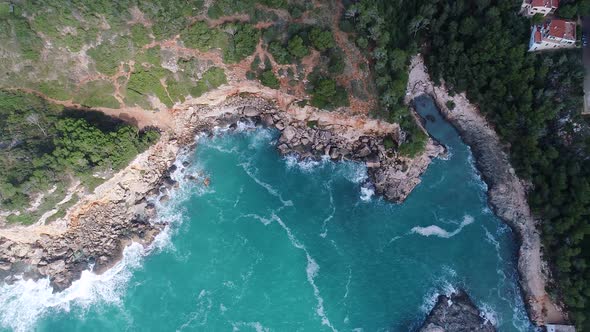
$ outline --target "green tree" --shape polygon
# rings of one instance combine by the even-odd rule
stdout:
[[[318,28],[313,28],[310,33],[310,39],[314,47],[321,52],[334,47],[335,43],[333,35],[330,30],[321,30]]]
[[[308,55],[309,54],[309,50],[305,45],[302,37],[296,35],[289,40],[288,46],[288,50],[290,54],[299,59],[304,57]]]
[[[275,75],[272,70],[265,70],[261,75],[260,80],[263,85],[274,89],[278,89],[280,87],[280,83],[278,79]]]

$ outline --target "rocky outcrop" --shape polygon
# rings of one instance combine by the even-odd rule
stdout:
[[[494,213],[508,224],[518,236],[520,244],[518,260],[518,268],[520,276],[520,284],[524,292],[529,315],[532,321],[539,325],[547,323],[559,323],[565,321],[565,315],[549,296],[545,289],[548,279],[544,262],[542,256],[540,235],[537,226],[537,222],[531,213],[528,203],[525,187],[516,174],[510,163],[508,156],[497,134],[475,106],[469,102],[463,93],[450,96],[444,85],[435,87],[427,72],[421,56],[416,56],[412,60],[406,100],[409,104],[414,98],[423,94],[428,94],[433,98],[444,117],[456,127],[463,139],[471,148],[476,160],[476,165],[488,187],[488,199]],[[454,105],[453,110],[447,107],[447,101],[453,101]]]
[[[492,332],[496,331],[493,325],[483,317],[481,313],[464,291],[460,291],[453,294],[449,297],[445,295],[440,295],[434,307],[428,316],[420,331],[421,332]]]
[[[153,223],[149,221],[155,214],[154,205],[147,200],[154,195],[154,188],[170,186],[166,181],[168,169],[175,158],[178,150],[178,143],[164,132],[159,143],[137,157],[125,170],[97,188],[94,194],[88,196],[76,206],[67,217],[68,225],[62,232],[48,233],[40,233],[30,232],[28,238],[18,240],[11,236],[0,237],[0,257],[1,275],[10,278],[15,275],[22,274],[31,278],[49,277],[54,289],[61,290],[71,285],[72,281],[78,279],[82,271],[91,268],[98,272],[105,270],[120,259],[124,248],[131,240],[146,245],[152,242],[156,234],[163,228],[164,224]],[[26,227],[22,232],[28,232]]]
[[[49,277],[52,286],[57,290],[64,289],[81,276],[82,271],[92,268],[101,273],[120,259],[124,248],[131,240],[148,245],[165,226],[165,222],[154,223],[155,206],[168,200],[172,191],[177,185],[170,175],[175,169],[174,162],[181,148],[193,144],[196,133],[211,133],[215,127],[226,126],[236,129],[238,121],[251,121],[261,125],[278,129],[281,133],[277,147],[281,154],[294,154],[301,158],[329,158],[334,161],[351,160],[367,163],[369,175],[378,193],[395,202],[402,202],[420,181],[420,177],[434,157],[443,152],[444,148],[430,139],[426,152],[414,159],[401,156],[394,149],[400,133],[397,125],[377,120],[319,111],[309,107],[280,110],[273,104],[261,98],[235,97],[215,106],[195,105],[172,111],[174,122],[171,130],[163,133],[159,142],[137,157],[130,165],[103,184],[73,207],[64,219],[53,224],[0,230],[0,276],[10,281],[14,274],[32,278]],[[385,140],[390,142],[386,147]]]
[[[323,126],[313,121],[296,121],[290,121],[282,131],[278,145],[279,152],[284,155],[294,153],[301,159],[310,158],[315,159],[326,157],[334,161],[349,160],[361,162],[367,164],[370,184],[374,186],[376,193],[393,202],[402,202],[421,181],[421,176],[434,158],[444,153],[445,148],[433,140],[429,140],[426,150],[420,155],[415,158],[407,158],[399,155],[393,147],[388,147],[383,143],[387,140],[394,142],[398,142],[397,133],[383,133],[379,135],[351,137],[348,133],[346,127]],[[284,125],[285,121],[270,122],[270,117],[267,117],[265,123],[281,129]]]

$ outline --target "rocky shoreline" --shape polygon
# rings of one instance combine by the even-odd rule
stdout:
[[[98,273],[105,271],[121,259],[124,247],[132,241],[148,246],[166,226],[165,221],[157,220],[156,205],[167,197],[177,184],[170,175],[175,169],[174,163],[182,148],[193,145],[196,133],[211,133],[215,127],[229,126],[234,129],[238,121],[249,121],[281,131],[277,149],[282,155],[293,154],[302,159],[329,158],[334,161],[351,160],[366,163],[370,180],[377,193],[394,202],[402,202],[420,182],[420,177],[433,159],[444,152],[444,148],[430,138],[425,153],[414,158],[399,156],[394,148],[398,141],[400,133],[398,125],[372,119],[322,111],[309,107],[289,107],[285,110],[278,109],[276,105],[263,98],[251,97],[234,97],[215,105],[187,104],[173,111],[174,127],[163,133],[159,142],[140,155],[123,170],[97,188],[94,193],[85,197],[68,211],[66,217],[51,224],[0,229],[0,275],[7,283],[22,277],[31,279],[48,278],[55,291],[63,290],[80,277],[82,271],[90,269]]]
[[[494,213],[508,224],[517,235],[520,243],[518,258],[518,269],[520,277],[520,284],[525,296],[525,302],[529,316],[536,325],[565,322],[568,316],[555,304],[546,291],[548,280],[546,265],[542,257],[540,234],[537,228],[537,222],[532,215],[528,205],[525,187],[515,173],[496,133],[474,105],[470,104],[463,94],[451,96],[444,86],[435,86],[427,72],[422,58],[419,54],[412,59],[406,98],[407,103],[411,103],[414,98],[424,94],[431,95],[444,117],[457,129],[464,140],[471,148],[476,160],[476,165],[488,187],[488,199]],[[454,101],[454,108],[450,109],[446,106],[449,100]]]
[[[427,317],[419,332],[457,332],[462,331],[485,332],[492,332],[496,331],[492,323],[484,318],[482,314],[469,297],[464,291],[460,290],[450,295],[439,295],[436,304]]]

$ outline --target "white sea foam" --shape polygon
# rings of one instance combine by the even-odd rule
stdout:
[[[249,327],[247,328],[253,329],[257,332],[269,332],[270,330],[271,329],[265,327],[259,322],[233,322],[232,325],[232,331],[241,331],[240,327]]]
[[[256,171],[254,170],[249,162],[239,164],[248,175],[252,179],[259,185],[265,189],[271,195],[276,197],[282,202],[284,206],[292,206],[293,202],[290,200],[284,200],[281,194],[274,188],[269,184],[262,181],[256,176]]]
[[[212,306],[213,302],[211,298],[211,293],[203,289],[199,294],[196,299],[196,310],[190,314],[189,319],[178,328],[177,331],[189,330],[193,330],[195,324],[200,326],[204,326],[207,324],[208,316],[211,311]]]
[[[300,171],[304,173],[309,173],[322,166],[326,164],[330,160],[323,157],[320,161],[311,159],[305,159],[301,160],[294,155],[288,155],[284,158],[287,168],[287,169]]]
[[[353,183],[361,183],[365,182],[368,178],[366,165],[361,163],[355,162],[344,162],[338,168],[337,172],[339,175]]]
[[[446,161],[450,160],[453,156],[453,150],[451,146],[445,145],[445,147],[447,150],[445,155],[437,157],[440,159],[444,161]]]
[[[260,148],[263,144],[266,144],[272,140],[273,136],[272,132],[270,130],[266,129],[258,128],[255,134],[250,137],[249,140],[249,148],[252,149],[256,149]]]
[[[449,298],[453,293],[457,293],[459,291],[450,282],[443,278],[436,281],[436,286],[428,291],[424,297],[423,302],[419,310],[424,314],[429,313],[434,307],[437,301],[439,295],[445,295]]]
[[[485,303],[482,303],[477,306],[480,310],[480,315],[485,321],[489,322],[494,326],[498,326],[499,322],[500,324],[499,318],[496,312],[495,311],[489,304]]]
[[[436,225],[432,225],[425,227],[419,227],[417,226],[412,228],[410,232],[413,233],[428,237],[433,236],[444,238],[449,238],[454,236],[461,232],[464,227],[469,225],[474,222],[473,216],[467,215],[463,219],[463,220],[455,231],[450,232]]]
[[[27,280],[20,280],[11,285],[4,285],[0,287],[0,320],[2,327],[18,331],[30,331],[38,320],[51,310],[69,312],[75,306],[85,309],[93,304],[100,303],[119,305],[133,270],[137,269],[141,265],[142,256],[146,254],[146,250],[139,244],[133,243],[124,250],[123,259],[112,268],[100,275],[87,271],[83,271],[80,279],[76,281],[68,288],[61,292],[53,293],[48,277],[37,281]]]
[[[349,294],[350,286],[352,278],[352,270],[350,266],[349,267],[349,272],[347,282],[345,289],[345,290],[344,298],[346,299],[347,298]]]
[[[482,225],[482,229],[483,228],[486,235],[486,241],[492,245],[495,249],[497,256],[500,262],[502,261],[502,258],[500,254],[500,245],[499,243],[494,236],[490,233],[486,227]]]
[[[477,168],[475,162],[473,154],[470,147],[468,146],[466,147],[469,149],[469,153],[467,159],[469,164],[472,169],[473,183],[475,183],[483,192],[487,192],[488,191],[488,187],[485,181],[482,179],[481,174]]]
[[[360,197],[362,201],[370,201],[374,194],[375,193],[373,188],[363,187],[365,186],[361,187],[361,195]]]
[[[312,286],[315,298],[317,299],[316,314],[322,319],[322,325],[329,327],[332,331],[336,332],[337,330],[331,323],[327,315],[323,304],[324,300],[321,296],[320,291],[318,287],[315,282],[315,278],[316,278],[319,272],[320,268],[316,261],[310,255],[305,246],[298,241],[292,233],[289,227],[277,216],[273,214],[273,217],[276,218],[277,223],[286,231],[288,237],[293,245],[297,248],[303,250],[306,255],[307,261],[306,271],[308,283]]]
[[[0,326],[15,331],[28,331],[32,330],[37,321],[49,312],[69,312],[74,308],[81,308],[84,313],[89,307],[99,304],[119,305],[134,271],[141,267],[143,257],[154,251],[159,251],[173,248],[170,241],[175,229],[167,225],[156,237],[150,246],[145,248],[140,244],[133,242],[123,250],[123,258],[111,268],[99,275],[90,270],[82,271],[80,279],[73,282],[71,286],[60,292],[53,293],[48,277],[36,281],[19,279],[14,284],[0,286]],[[170,174],[172,178],[181,184],[179,190],[167,193],[172,198],[165,204],[160,204],[158,199],[154,200],[158,208],[159,219],[154,222],[164,222],[176,226],[182,223],[184,216],[180,204],[194,193],[195,186],[190,184],[182,175],[193,171],[199,166],[195,165],[184,166],[183,162],[188,161],[192,154],[188,149],[181,152],[175,162],[178,170]]]
[[[331,180],[324,185],[328,191],[329,194],[330,204],[331,211],[329,216],[328,216],[323,220],[322,227],[322,233],[320,233],[321,238],[326,238],[328,233],[328,227],[327,229],[328,222],[332,220],[334,216],[336,211],[336,206],[335,208],[334,201],[331,186]]]

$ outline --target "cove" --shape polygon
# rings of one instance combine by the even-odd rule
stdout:
[[[422,182],[402,205],[392,204],[372,195],[362,184],[366,181],[366,168],[357,163],[298,162],[293,158],[280,158],[275,147],[277,133],[266,129],[246,130],[199,139],[197,151],[187,156],[192,163],[186,172],[210,179],[210,186],[183,179],[178,195],[162,207],[163,219],[174,220],[169,236],[159,239],[165,244],[143,259],[135,246],[127,250],[124,263],[115,276],[75,290],[87,293],[82,302],[78,293],[70,296],[37,292],[31,301],[43,296],[53,299],[44,301],[48,306],[28,314],[15,314],[12,322],[2,321],[4,328],[28,327],[40,331],[116,330],[141,331],[410,331],[418,328],[433,305],[437,294],[463,288],[501,331],[533,331],[525,312],[516,272],[516,242],[510,228],[491,213],[486,200],[486,188],[474,167],[471,153],[452,126],[442,119],[430,98],[422,96],[415,101],[418,112],[425,118],[428,132],[449,149],[449,158],[435,160],[423,177]],[[11,301],[4,288],[0,293],[1,303],[27,313],[26,303]],[[31,326],[17,320],[25,318],[35,323]]]

